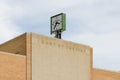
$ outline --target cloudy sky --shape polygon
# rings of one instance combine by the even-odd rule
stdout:
[[[109,70],[120,71],[120,4],[120,0],[0,0],[0,43],[2,43],[21,34],[25,32],[33,32],[38,33],[44,35],[54,37],[50,35],[50,17],[61,12],[66,13],[67,17],[67,29],[63,34],[63,39],[89,45],[94,48],[94,67],[99,68],[105,69]]]

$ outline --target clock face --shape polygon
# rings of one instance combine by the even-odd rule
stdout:
[[[53,24],[51,24],[52,30],[52,32],[57,31],[62,29],[62,15],[57,15],[59,16],[52,17],[51,21],[52,19],[51,23]]]

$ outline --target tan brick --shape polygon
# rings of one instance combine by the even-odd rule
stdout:
[[[100,69],[95,69],[94,67],[93,72],[93,80],[120,80],[120,73],[118,72],[111,71]]]
[[[4,52],[0,52],[0,80],[26,80],[26,57],[22,55],[20,55]]]

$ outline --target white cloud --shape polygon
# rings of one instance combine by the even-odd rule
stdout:
[[[0,3],[0,29],[1,27],[0,32],[0,43],[1,43],[9,39],[14,37],[22,32],[18,26],[16,26],[12,20],[12,17],[13,19],[16,15],[20,15],[18,14],[17,14],[20,9],[15,7],[9,6],[8,4],[1,2]]]

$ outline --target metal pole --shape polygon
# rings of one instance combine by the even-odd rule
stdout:
[[[58,35],[60,40],[61,38],[61,31],[60,30]]]
[[[55,34],[55,38],[61,39],[61,31],[57,31],[56,36]]]

